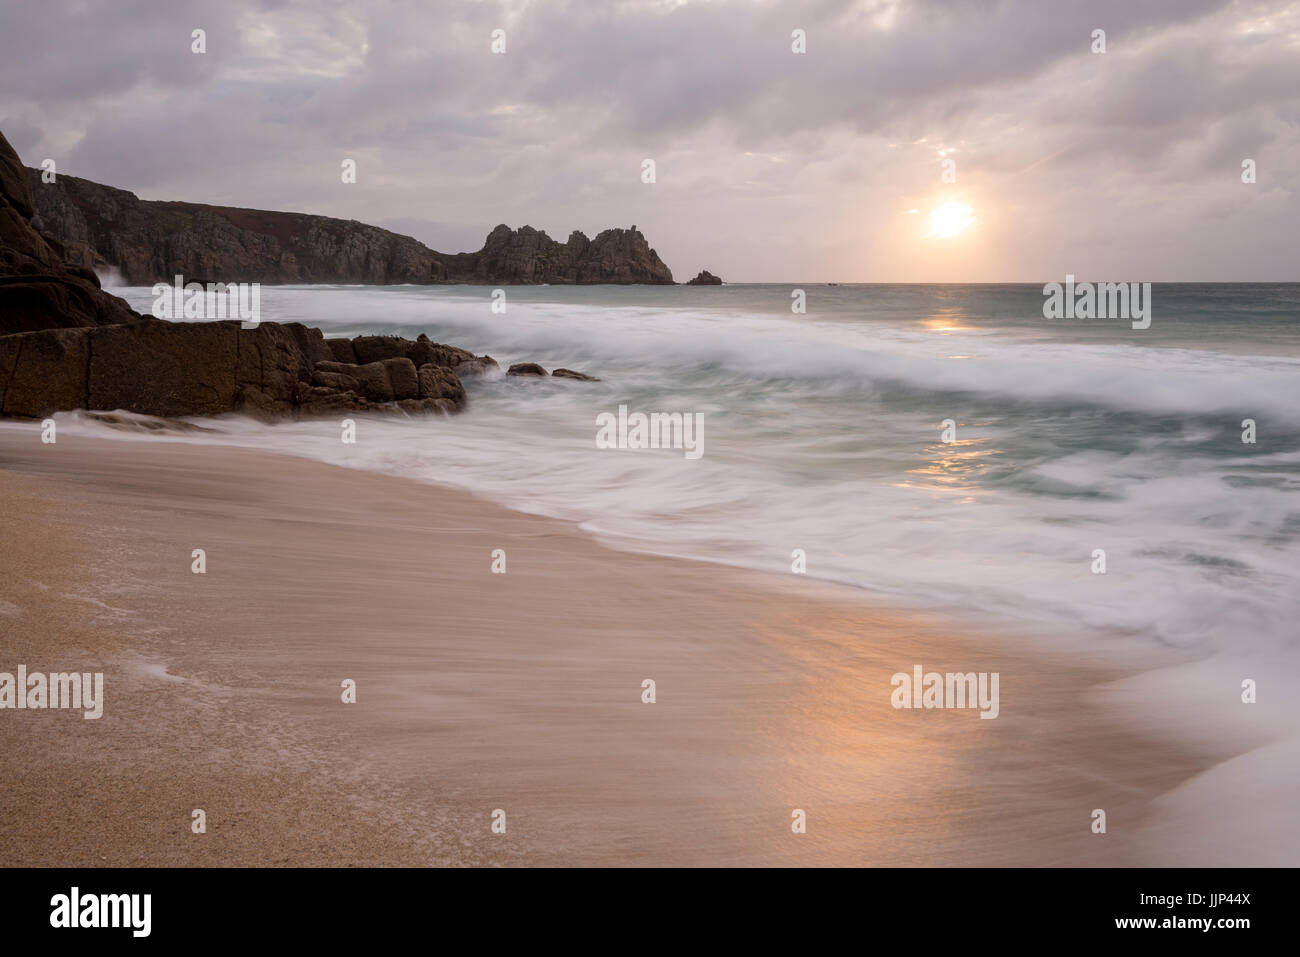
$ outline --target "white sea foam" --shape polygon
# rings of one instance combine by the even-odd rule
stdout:
[[[507,315],[491,314],[485,288],[268,287],[264,315],[272,321],[305,321],[334,334],[423,333],[510,361],[533,360],[592,371],[602,383],[507,379],[470,382],[471,412],[453,419],[363,421],[356,446],[340,444],[334,423],[259,424],[229,419],[226,435],[194,439],[259,447],[471,489],[517,509],[564,518],[619,546],[788,573],[792,549],[808,552],[808,575],[855,585],[893,601],[1029,622],[1061,633],[1198,649],[1282,649],[1300,612],[1300,457],[1291,420],[1300,391],[1300,361],[1289,357],[1034,339],[1013,327],[961,330],[948,314],[942,335],[904,323],[864,321],[850,313],[818,319],[657,305],[524,301],[513,291]],[[709,429],[708,455],[696,462],[671,454],[597,449],[594,417],[624,402],[631,407],[703,413]],[[1241,445],[1238,423],[1248,416],[1269,430],[1288,429],[1289,441]],[[963,444],[941,445],[937,423],[952,415]],[[1107,552],[1107,574],[1090,571],[1094,548]]]

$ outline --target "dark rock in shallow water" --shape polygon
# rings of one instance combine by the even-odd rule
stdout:
[[[164,433],[168,432],[187,433],[223,433],[222,429],[203,426],[175,419],[170,419],[131,413],[86,412],[83,416],[119,431],[150,433]]]
[[[555,370],[551,373],[552,377],[557,377],[574,379],[584,381],[601,381],[597,378],[572,370],[562,368]]]
[[[517,363],[510,366],[507,372],[507,376],[548,376],[547,371],[541,366],[535,363]]]
[[[429,398],[427,399],[405,399],[398,402],[396,408],[409,415],[417,415],[435,413],[451,414],[459,410],[452,400],[444,398]]]
[[[485,356],[469,359],[459,362],[452,366],[453,371],[462,379],[468,376],[482,376],[499,370],[499,364],[490,356]]]
[[[721,285],[723,282],[720,277],[715,276],[706,270],[702,270],[697,276],[686,283],[688,285]]]

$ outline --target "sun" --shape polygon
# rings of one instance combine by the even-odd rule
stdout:
[[[929,216],[929,230],[928,235],[939,238],[951,238],[970,231],[976,223],[972,208],[956,201],[948,201],[931,210]]]

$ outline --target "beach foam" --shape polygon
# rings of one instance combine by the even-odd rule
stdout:
[[[817,316],[782,316],[772,308],[701,308],[699,293],[682,289],[509,289],[509,313],[494,315],[480,287],[268,287],[266,317],[309,322],[332,334],[421,332],[510,362],[531,360],[598,373],[600,384],[502,378],[470,382],[471,410],[451,421],[365,421],[358,444],[344,447],[330,423],[258,424],[228,419],[208,441],[260,447],[465,488],[520,510],[564,518],[621,547],[788,573],[794,548],[806,550],[808,576],[854,585],[896,603],[1030,625],[1089,647],[1099,639],[1116,648],[1291,652],[1291,625],[1300,614],[1300,437],[1291,409],[1300,389],[1300,361],[1273,348],[1280,310],[1274,294],[1221,293],[1218,324],[1196,316],[1201,297],[1186,297],[1185,319],[1169,305],[1170,287],[1155,288],[1162,310],[1150,334],[1112,331],[1107,341],[1079,341],[1084,329],[1023,318],[1042,299],[1035,289],[833,289],[839,307]],[[597,415],[632,408],[703,415],[708,451],[698,462],[660,452],[596,448]],[[743,304],[775,300],[782,287],[726,287]],[[1254,446],[1240,441],[1242,419],[1257,419],[1261,438]],[[1231,349],[1212,349],[1228,320],[1238,324]],[[941,420],[957,422],[958,442],[940,442]],[[1107,574],[1090,571],[1095,549],[1106,551]]]

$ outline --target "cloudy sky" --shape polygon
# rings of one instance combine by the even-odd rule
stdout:
[[[1097,280],[1300,280],[1300,3],[1265,0],[885,0],[786,2],[551,0],[499,2],[337,2],[12,0],[0,6],[0,127],[29,166],[51,157],[60,171],[132,190],[142,197],[321,213],[389,226],[447,252],[477,249],[491,226],[531,224],[562,240],[571,232],[637,224],[681,281],[706,268],[732,281],[1049,281],[1070,273]],[[934,235],[939,207],[974,223],[948,237]],[[342,183],[341,161],[356,160],[357,183]],[[206,53],[192,53],[192,30],[206,31]],[[1257,183],[1242,183],[1244,159],[1256,161]],[[806,54],[791,52],[795,29],[806,30]],[[505,30],[505,54],[492,53],[492,32]],[[641,182],[646,158],[656,161],[656,183]],[[1097,29],[1105,30],[1106,53],[1092,53]],[[954,160],[955,183],[943,182],[944,159]]]

